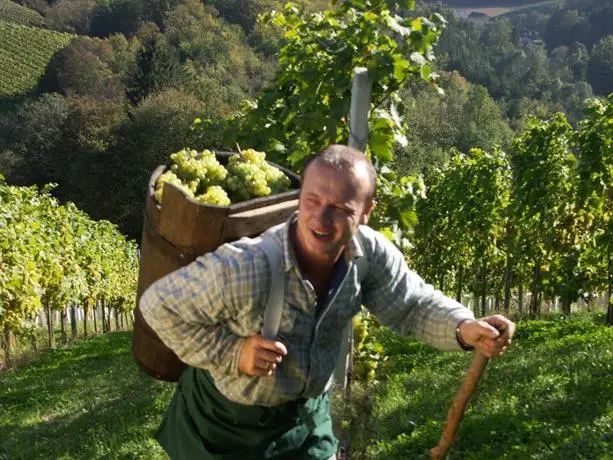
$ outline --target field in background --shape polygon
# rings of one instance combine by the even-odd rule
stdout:
[[[55,53],[67,45],[73,39],[72,35],[55,31],[0,21],[0,76],[0,98],[15,97],[31,91],[36,88],[45,71],[47,65]]]
[[[0,21],[4,21],[19,24],[34,26],[44,26],[44,20],[41,14],[34,10],[21,5],[10,0],[0,0]]]

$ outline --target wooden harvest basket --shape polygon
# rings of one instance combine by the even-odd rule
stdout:
[[[154,331],[147,325],[142,316],[139,303],[141,295],[152,283],[173,271],[188,264],[204,253],[211,252],[223,243],[233,241],[245,236],[255,236],[274,225],[284,222],[298,207],[299,186],[300,180],[294,173],[278,166],[291,180],[293,190],[283,193],[250,200],[224,207],[197,203],[173,185],[164,184],[163,205],[159,205],[154,198],[155,181],[168,167],[162,164],[153,172],[147,188],[140,258],[132,350],[134,358],[143,371],[159,380],[177,381],[186,365],[169,349],[165,346]],[[232,153],[216,152],[219,161],[224,164]]]

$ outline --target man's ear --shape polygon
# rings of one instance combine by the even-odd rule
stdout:
[[[376,205],[376,201],[372,199],[371,198],[367,204],[365,204],[365,211],[361,217],[360,220],[359,224],[362,225],[367,225],[371,214],[374,209],[375,209]]]

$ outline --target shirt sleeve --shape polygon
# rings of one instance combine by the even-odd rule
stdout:
[[[253,272],[253,260],[248,257],[243,250],[226,245],[216,251],[197,258],[194,262],[171,273],[152,284],[142,295],[140,301],[140,309],[145,320],[158,335],[164,344],[174,351],[181,360],[192,367],[224,369],[228,373],[238,373],[238,356],[244,339],[227,326],[229,321],[237,315],[237,305],[241,304],[243,297],[257,295],[252,291],[256,284],[252,278]],[[252,292],[248,292],[249,285]]]
[[[366,254],[369,258],[368,271],[362,284],[363,292],[363,304],[384,324],[403,334],[412,336],[436,348],[447,351],[463,350],[456,338],[456,327],[463,320],[475,318],[470,310],[425,282],[419,275],[409,269],[401,252],[382,235],[370,230],[372,234],[365,245]]]

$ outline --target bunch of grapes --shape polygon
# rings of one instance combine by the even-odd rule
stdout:
[[[234,197],[241,201],[246,200],[252,197],[261,197],[271,195],[271,190],[266,181],[266,176],[262,169],[255,164],[240,161],[240,156],[236,155],[231,157],[228,165],[229,175],[226,182],[227,188]]]
[[[167,183],[174,185],[178,188],[184,191],[189,197],[194,197],[194,191],[187,185],[182,182],[172,170],[168,170],[162,174],[157,180],[155,188],[154,197],[157,202],[161,204],[164,184]]]
[[[221,186],[214,185],[208,187],[206,193],[200,195],[195,198],[197,202],[204,204],[211,204],[219,206],[226,206],[231,204],[231,201],[226,192]]]
[[[172,161],[171,170],[184,182],[190,184],[190,190],[195,185],[194,193],[203,193],[210,185],[222,185],[227,175],[227,171],[218,161],[214,153],[209,150],[204,150],[201,154],[194,150],[184,149],[170,155]]]
[[[269,164],[264,162],[261,167],[265,174],[267,183],[271,190],[271,194],[275,194],[284,192],[290,189],[291,184],[290,180],[282,171],[275,167]]]
[[[229,175],[226,181],[228,191],[240,200],[256,197],[261,197],[283,192],[288,190],[291,184],[289,178],[281,171],[277,168],[265,162],[265,153],[256,151],[252,149],[245,149],[240,154],[236,154],[231,157],[228,164]]]
[[[228,172],[218,160],[213,152],[209,150],[204,150],[198,160],[203,164],[207,171],[205,176],[200,178],[203,186],[207,188],[214,185],[222,186],[227,176]]]
[[[280,193],[289,189],[291,184],[289,179],[283,172],[267,163],[265,153],[247,149],[230,157],[227,168],[220,164],[213,152],[206,150],[200,153],[195,150],[183,149],[170,155],[172,161],[170,170],[161,175],[156,184],[155,198],[161,205],[163,184],[168,182],[177,186],[199,203],[223,206],[257,197],[261,197],[276,193]]]

